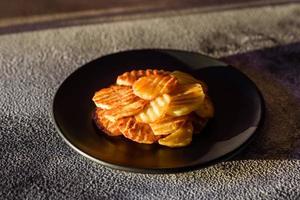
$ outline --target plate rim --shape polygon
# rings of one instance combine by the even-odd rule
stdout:
[[[91,160],[103,166],[120,171],[124,171],[128,172],[146,174],[160,174],[179,173],[188,172],[199,169],[206,168],[215,164],[230,160],[234,157],[242,152],[255,138],[261,130],[264,123],[265,113],[265,102],[263,96],[261,92],[255,83],[245,74],[241,71],[234,67],[223,62],[218,59],[212,57],[198,52],[175,49],[155,48],[144,48],[140,49],[135,49],[125,50],[103,55],[85,63],[79,67],[69,74],[67,76],[59,85],[56,90],[51,100],[50,117],[55,127],[56,131],[66,144],[82,156]],[[260,118],[258,123],[253,133],[249,138],[238,147],[232,151],[222,156],[205,163],[199,164],[195,164],[191,166],[187,166],[172,168],[154,168],[134,167],[124,166],[107,162],[94,157],[85,152],[78,147],[74,144],[69,141],[59,126],[56,120],[55,115],[54,106],[56,97],[63,84],[72,76],[79,71],[85,69],[92,63],[98,60],[106,57],[128,52],[134,52],[137,51],[150,51],[173,52],[190,53],[198,55],[214,60],[224,64],[218,67],[228,67],[237,70],[247,78],[253,85],[255,89],[258,94],[260,101],[261,109]]]

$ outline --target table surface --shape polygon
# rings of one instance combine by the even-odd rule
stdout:
[[[11,0],[9,1],[0,1],[0,34],[14,33],[19,32],[45,29],[57,27],[63,27],[84,24],[88,24],[117,21],[131,20],[162,15],[169,15],[172,13],[177,16],[179,12],[191,12],[195,7],[197,11],[205,12],[230,9],[238,9],[257,6],[287,4],[294,2],[298,2],[298,0],[200,0],[153,0],[149,1],[145,0],[112,0],[108,1],[104,0],[90,0],[88,1],[82,0]]]
[[[286,5],[200,13],[195,11],[177,16],[161,16],[145,19],[59,28],[13,34],[4,34],[0,36],[0,189],[0,199],[180,199],[300,199],[300,42],[300,4],[290,4]],[[60,83],[73,71],[85,63],[103,55],[124,50],[144,48],[168,48],[199,52],[218,58],[234,66],[249,76],[258,86],[266,100],[266,117],[264,125],[255,141],[236,158],[207,168],[185,173],[171,174],[137,174],[110,169],[88,160],[71,149],[57,134],[49,113],[53,96]]]

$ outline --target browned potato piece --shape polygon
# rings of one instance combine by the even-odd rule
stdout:
[[[145,70],[133,70],[129,72],[126,72],[121,75],[120,74],[117,78],[116,84],[119,85],[132,86],[136,80],[138,80],[140,77],[152,75],[165,75],[169,74],[169,72],[161,70],[153,69],[155,70],[149,69]]]
[[[107,135],[112,136],[117,136],[122,135],[121,130],[120,132],[118,124],[119,123],[110,121],[104,117],[104,115],[106,111],[100,108],[96,108],[94,115],[94,120],[98,128],[107,134]]]
[[[118,121],[119,123],[119,128],[123,135],[127,138],[136,142],[140,143],[151,144],[157,141],[160,137],[161,136],[155,136],[151,128],[148,124],[144,123],[140,123],[136,121],[134,117],[126,117],[128,118],[123,118]]]
[[[95,93],[92,100],[93,100],[96,106],[101,108],[104,109],[111,109],[115,107],[126,105],[132,103],[133,103],[139,99],[133,92],[132,88],[127,86],[121,86],[113,85],[107,88],[104,88],[100,90]]]
[[[134,102],[123,106],[119,106],[112,109],[106,111],[104,115],[104,117],[113,122],[114,122],[124,117],[134,116],[135,115],[143,110],[145,106],[148,102],[142,99],[140,99]]]
[[[190,114],[189,115],[189,119],[192,123],[194,128],[193,132],[194,134],[198,134],[202,132],[202,131],[205,127],[209,120],[208,118],[203,118],[199,116],[195,113],[194,112]]]

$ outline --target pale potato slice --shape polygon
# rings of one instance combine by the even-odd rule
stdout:
[[[133,85],[133,90],[134,94],[143,99],[148,100],[152,100],[158,96],[172,92],[176,87],[178,82],[176,78],[172,76],[168,75],[151,75],[143,77],[142,77],[137,80]]]
[[[195,113],[199,116],[203,118],[212,118],[214,115],[214,107],[212,102],[208,96],[206,96],[203,102],[198,108],[198,109],[195,110]]]
[[[179,71],[175,71],[170,74],[171,75],[177,78],[179,84],[190,84],[197,83],[201,84],[201,85],[203,88],[204,92],[207,92],[207,85],[202,81],[197,79],[190,75],[190,74]]]
[[[181,116],[186,115],[199,108],[203,102],[205,95],[201,85],[199,84],[188,84],[184,85],[180,85],[177,90],[175,94],[171,94],[171,101],[168,107],[167,114],[174,116]]]
[[[138,122],[149,123],[154,122],[164,116],[166,112],[170,102],[170,97],[168,94],[164,94],[161,96],[157,97],[149,103],[147,107],[141,112],[135,116],[135,117]]]
[[[170,74],[176,77],[180,85],[181,84],[188,84],[199,83],[199,80],[190,75],[190,74],[179,71],[174,71]]]
[[[187,122],[187,123],[176,131],[167,136],[163,138],[158,140],[158,142],[161,146],[162,145],[170,147],[181,147],[186,146],[190,144],[192,140],[193,131],[193,127],[191,122]]]
[[[170,116],[166,116],[164,117],[160,120],[149,124],[153,131],[154,135],[166,135],[170,134],[174,132],[184,125],[185,122],[187,121],[188,117],[187,115],[178,117]]]

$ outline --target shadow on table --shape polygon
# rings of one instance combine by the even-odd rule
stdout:
[[[237,160],[244,159],[300,159],[300,42],[290,44],[271,48],[261,49],[244,53],[228,56],[220,59],[238,68],[250,77],[256,84],[262,93],[266,103],[265,119],[264,123],[253,142],[236,158]]]

